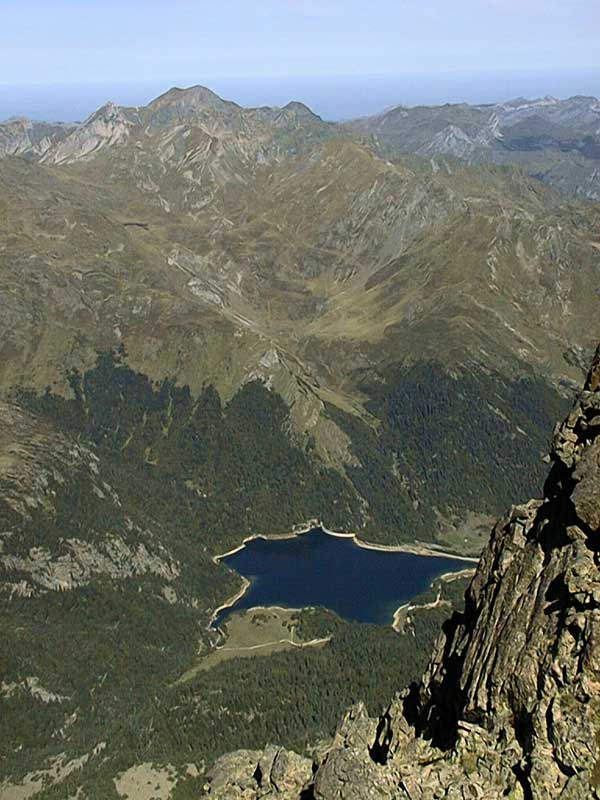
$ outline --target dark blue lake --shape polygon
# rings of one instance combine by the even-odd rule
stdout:
[[[331,536],[317,528],[308,533],[289,539],[273,540],[255,539],[235,553],[222,559],[225,564],[251,581],[251,585],[243,597],[233,606],[221,612],[213,624],[218,627],[232,612],[259,606],[280,606],[294,608],[315,606],[329,608],[345,619],[368,623],[390,624],[396,609],[416,595],[426,590],[434,579],[442,574],[463,569],[473,565],[462,560],[443,557],[415,555],[410,553],[371,550],[359,546],[351,539]]]

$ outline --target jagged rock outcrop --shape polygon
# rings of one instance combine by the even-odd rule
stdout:
[[[89,157],[104,147],[119,144],[126,140],[130,130],[135,124],[127,110],[109,102],[93,113],[81,126],[76,128],[62,141],[54,148],[43,155],[41,161],[57,164],[72,162]]]
[[[454,615],[445,625],[422,681],[396,697],[380,720],[369,719],[363,707],[354,708],[342,723],[331,748],[302,790],[274,788],[269,796],[292,800],[307,796],[320,800],[358,800],[377,797],[413,800],[492,798],[576,800],[600,795],[600,346],[583,390],[570,416],[555,430],[551,457],[553,465],[544,489],[544,498],[514,508],[497,524],[467,593],[464,613]],[[225,774],[226,760],[220,761],[219,781],[209,784],[209,796],[256,798],[264,796],[248,786],[244,795],[227,794],[231,787]],[[255,769],[262,756],[257,754],[246,769]]]

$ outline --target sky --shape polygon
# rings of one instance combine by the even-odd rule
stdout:
[[[600,75],[600,0],[211,0],[0,0],[0,82],[6,86],[54,87],[58,85],[157,86],[226,83],[258,87],[261,80],[268,91],[303,80],[307,86],[318,80],[331,83],[336,76],[355,77],[376,76],[380,83],[394,79],[408,87],[412,77],[437,76],[449,86],[471,81],[499,74],[525,75],[586,76],[586,87]]]
[[[350,0],[123,0],[0,0],[0,73],[3,82],[34,81],[38,82],[144,80],[187,74],[203,74],[223,77],[387,73],[477,69],[581,67],[600,66],[600,2],[594,0]]]

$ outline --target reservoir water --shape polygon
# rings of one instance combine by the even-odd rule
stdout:
[[[235,605],[222,611],[213,623],[217,628],[232,612],[260,606],[279,606],[295,608],[316,606],[329,608],[345,619],[368,623],[390,624],[396,608],[428,588],[433,580],[442,574],[461,570],[474,565],[461,559],[368,549],[356,544],[353,539],[331,536],[318,528],[293,538],[276,540],[254,539],[236,552],[221,560],[252,583]]]

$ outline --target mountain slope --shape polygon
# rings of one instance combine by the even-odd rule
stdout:
[[[360,532],[362,539],[387,544],[421,541],[461,553],[482,551],[490,519],[517,498],[525,501],[543,479],[548,429],[567,405],[598,332],[592,329],[600,311],[599,208],[566,198],[512,167],[405,156],[390,160],[345,129],[324,123],[299,103],[279,109],[243,109],[200,87],[172,90],[143,108],[104,107],[79,126],[51,134],[25,133],[0,162],[0,594],[3,619],[0,691],[3,790],[25,791],[28,780],[42,797],[117,797],[116,779],[143,764],[171,765],[181,798],[199,795],[205,765],[230,749],[277,740],[299,749],[331,734],[339,709],[365,696],[376,715],[397,680],[416,679],[444,610],[424,602],[424,625],[404,634],[303,615],[297,624],[321,637],[334,630],[331,646],[273,655],[265,666],[231,661],[216,672],[195,672],[199,660],[216,645],[207,625],[214,609],[240,590],[240,581],[212,558],[253,534],[283,533],[315,516],[332,529]],[[322,694],[311,690],[326,675]]]
[[[489,166],[436,165],[410,158],[392,164],[295,103],[280,109],[243,109],[200,87],[170,91],[141,109],[105,106],[44,153],[42,164],[14,157],[0,159],[3,188],[0,257],[1,337],[0,392],[23,386],[69,393],[68,371],[92,369],[98,352],[124,346],[130,367],[158,382],[172,378],[196,393],[211,382],[226,401],[248,380],[262,379],[290,408],[289,438],[339,472],[366,510],[359,524],[371,538],[441,538],[473,515],[498,513],[519,483],[509,477],[520,437],[532,442],[524,472],[535,482],[545,429],[577,381],[595,334],[586,323],[600,312],[600,257],[597,209],[568,201],[516,170]],[[450,396],[467,392],[469,399],[444,412],[441,429],[472,424],[475,412],[482,435],[482,458],[491,471],[489,484],[452,496],[435,487],[436,477],[467,468],[468,454],[442,445],[429,445],[442,467],[424,474],[415,461],[423,436],[417,419],[430,417],[440,381]],[[413,424],[398,437],[397,416],[378,401],[381,383],[389,383],[388,394],[414,404]],[[396,507],[385,511],[376,486],[390,486]],[[506,442],[506,456],[495,454],[498,436]],[[496,398],[485,405],[478,402],[480,392]]]
[[[0,158],[17,155],[37,160],[41,158],[49,151],[69,136],[74,126],[66,124],[56,123],[35,122],[24,118],[14,118],[0,124]]]
[[[549,97],[532,100],[520,98],[504,103],[483,105],[451,104],[429,107],[396,107],[381,114],[348,123],[351,130],[374,136],[383,152],[391,156],[410,153],[429,158],[450,156],[472,163],[489,163],[521,165],[526,171],[567,194],[595,200],[600,199],[600,101],[593,97],[576,96],[562,101]]]

